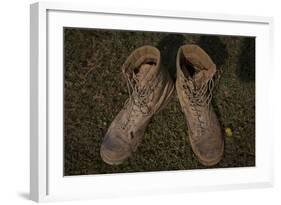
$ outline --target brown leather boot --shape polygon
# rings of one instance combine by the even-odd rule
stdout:
[[[195,154],[203,165],[208,166],[214,165],[220,161],[222,157],[224,148],[224,143],[222,136],[221,128],[219,122],[211,104],[212,94],[212,90],[214,86],[214,76],[216,72],[216,66],[206,52],[196,45],[185,45],[180,47],[177,54],[177,73],[176,88],[179,100],[187,121],[189,140]]]
[[[129,97],[124,107],[115,118],[108,129],[103,141],[100,152],[103,161],[111,165],[116,165],[121,163],[131,155],[136,150],[142,139],[146,128],[153,115],[166,105],[174,89],[174,85],[167,71],[160,68],[160,53],[157,48],[150,46],[144,46],[133,51],[124,64],[122,70],[126,78],[129,92]]]

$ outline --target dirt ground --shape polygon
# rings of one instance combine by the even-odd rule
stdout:
[[[135,49],[144,45],[156,46],[161,52],[162,64],[175,79],[175,59],[178,48],[182,45],[192,43],[201,46],[211,57],[216,64],[218,69],[222,69],[223,74],[214,94],[212,104],[219,118],[223,131],[231,129],[232,133],[225,134],[225,149],[223,158],[220,163],[210,168],[222,168],[255,166],[255,38],[243,37],[184,34],[148,32],[138,32],[64,28],[64,175],[102,174],[109,173],[197,169],[208,168],[200,164],[193,153],[187,137],[187,128],[185,119],[175,92],[169,104],[158,114],[154,116],[145,133],[144,139],[134,154],[122,164],[117,166],[110,166],[103,162],[99,154],[101,142],[111,122],[121,109],[128,96],[126,83],[121,72],[121,67],[128,55]]]

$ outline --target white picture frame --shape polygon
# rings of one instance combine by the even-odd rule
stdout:
[[[270,87],[269,72],[262,68],[272,69],[273,31],[273,19],[269,17],[243,16],[207,13],[196,13],[192,12],[130,9],[122,8],[98,8],[94,5],[81,4],[40,2],[31,5],[30,20],[30,118],[30,198],[36,202],[47,201],[79,199],[150,194],[229,189],[273,186],[273,134],[269,124],[273,115],[263,108],[271,105],[269,98],[265,97]],[[256,167],[237,168],[154,172],[64,177],[62,172],[63,168],[62,114],[62,72],[63,65],[62,50],[62,30],[64,26],[71,27],[100,28],[133,30],[181,32],[195,33],[256,36]]]

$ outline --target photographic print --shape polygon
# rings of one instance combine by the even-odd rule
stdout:
[[[159,171],[241,167],[248,167],[255,166],[255,37],[154,32],[72,28],[64,27],[64,112],[64,134],[64,176]]]

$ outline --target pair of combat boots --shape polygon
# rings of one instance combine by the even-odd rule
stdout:
[[[122,67],[122,71],[126,79],[129,93],[129,97],[126,102],[124,107],[115,118],[111,124],[103,140],[100,151],[103,161],[111,165],[116,165],[120,164],[130,156],[136,150],[144,135],[145,130],[153,115],[165,107],[174,90],[174,83],[167,70],[161,67],[160,53],[157,48],[150,46],[143,46],[133,51],[127,59]],[[216,72],[216,66],[206,52],[196,45],[185,45],[179,48],[176,59],[176,89],[182,110],[185,115],[188,131],[189,141],[195,154],[200,162],[206,166],[210,166],[214,165],[220,161],[222,157],[224,148],[224,143],[219,122],[215,113],[210,103],[212,98],[212,92],[214,85],[214,76]]]

